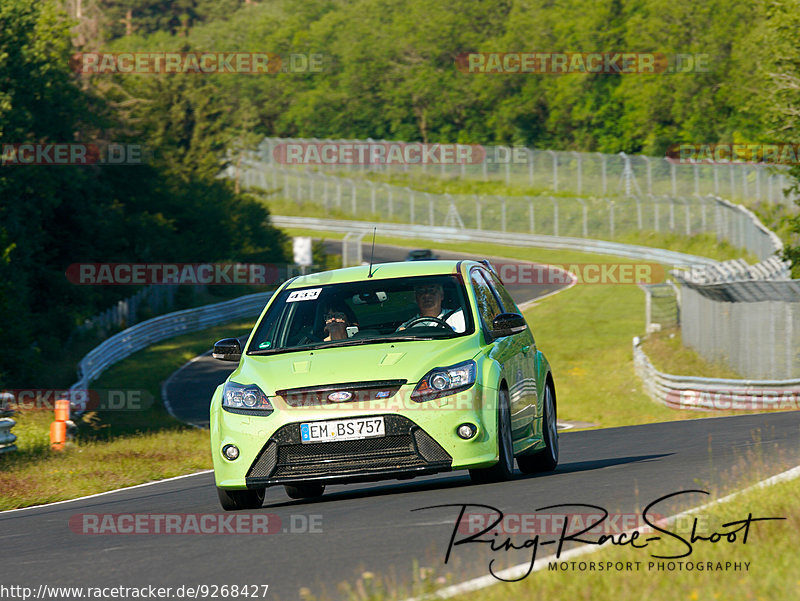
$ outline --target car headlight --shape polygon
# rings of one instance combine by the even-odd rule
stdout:
[[[222,405],[224,409],[234,412],[245,411],[253,411],[262,412],[266,414],[271,413],[274,409],[267,397],[259,387],[255,384],[245,385],[230,381],[225,383],[222,394]]]
[[[422,378],[411,395],[411,399],[418,402],[430,400],[455,393],[469,388],[474,384],[476,376],[476,363],[472,359],[452,366],[433,369]]]

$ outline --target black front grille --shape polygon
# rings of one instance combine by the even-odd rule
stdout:
[[[337,392],[344,392],[352,394],[351,398],[343,402],[366,402],[378,399],[385,400],[394,396],[400,388],[407,382],[404,378],[400,380],[382,380],[333,384],[318,386],[276,390],[276,395],[280,396],[290,407],[300,407],[313,406],[337,403],[342,401],[330,401],[327,395]]]
[[[439,471],[450,468],[452,457],[431,437],[409,419],[395,415],[384,415],[386,436],[359,440],[325,442],[302,444],[299,424],[289,424],[279,429],[269,440],[247,474],[247,479],[251,481],[256,479],[276,483],[301,479],[368,475],[378,473],[426,470]]]

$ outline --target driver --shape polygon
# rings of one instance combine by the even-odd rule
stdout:
[[[433,317],[445,322],[457,333],[465,332],[465,322],[463,309],[459,307],[455,310],[443,309],[442,304],[444,296],[442,285],[435,283],[428,283],[415,286],[415,297],[420,312],[399,326],[398,331],[406,329],[411,323],[423,317]],[[424,321],[420,320],[412,326],[434,326],[438,325],[436,321]]]

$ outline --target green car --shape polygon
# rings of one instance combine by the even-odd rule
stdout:
[[[522,473],[552,471],[558,462],[555,388],[550,368],[519,309],[488,262],[439,260],[359,266],[297,277],[284,283],[272,296],[249,337],[244,353],[237,338],[222,339],[214,345],[214,358],[240,363],[225,383],[216,389],[210,405],[211,444],[216,484],[222,507],[227,510],[260,508],[267,486],[283,485],[291,499],[321,496],[326,484],[400,479],[466,468],[475,483],[504,481],[513,475],[515,458]]]

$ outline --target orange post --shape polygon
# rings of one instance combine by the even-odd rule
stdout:
[[[51,423],[50,430],[50,437],[51,449],[59,451],[63,450],[65,445],[67,428],[66,421],[68,421],[70,416],[70,401],[64,399],[55,401],[55,421]]]
[[[55,421],[65,422],[70,419],[70,401],[66,399],[55,400]]]

